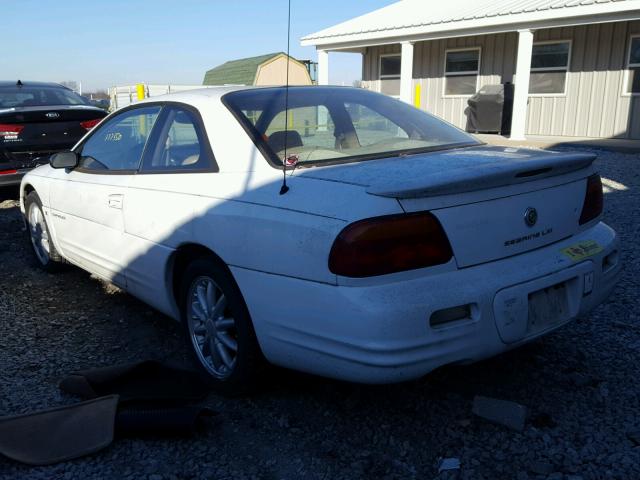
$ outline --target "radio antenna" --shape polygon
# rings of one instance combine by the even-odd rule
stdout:
[[[291,20],[291,0],[288,0],[287,38],[287,49],[286,74],[285,97],[285,120],[284,143],[283,173],[283,181],[279,194],[283,195],[289,191],[289,187],[287,185],[287,173],[286,168],[288,160],[287,154],[288,138],[288,123],[289,114],[288,110],[289,90],[289,80],[290,58],[290,42]]]

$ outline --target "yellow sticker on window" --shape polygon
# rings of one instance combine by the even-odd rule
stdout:
[[[570,246],[561,250],[562,254],[563,253],[573,261],[579,261],[602,252],[603,248],[596,241],[590,240],[585,240]]]

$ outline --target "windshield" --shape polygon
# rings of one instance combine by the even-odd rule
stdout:
[[[356,88],[326,87],[309,87],[289,87],[288,110],[285,113],[285,89],[281,87],[238,91],[224,95],[223,101],[241,123],[273,165],[281,167],[286,153],[288,164],[342,163],[362,159],[385,157],[480,143],[471,136],[434,116],[399,101],[383,95]]]
[[[72,91],[63,87],[17,86],[0,87],[0,108],[15,108],[37,106],[81,105],[90,105],[84,98]]]

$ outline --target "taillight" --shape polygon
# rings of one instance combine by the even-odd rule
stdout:
[[[18,171],[14,169],[12,170],[0,170],[0,175],[16,174],[17,172]]]
[[[87,130],[87,131],[92,129],[94,127],[99,124],[102,119],[92,119],[94,120],[89,120],[80,122],[80,125]]]
[[[603,209],[603,190],[600,176],[597,174],[587,177],[587,187],[583,207],[579,221],[580,225],[587,223],[600,215]]]
[[[0,124],[0,138],[8,139],[17,138],[18,136],[24,128],[24,125],[8,124]]]
[[[444,231],[438,220],[429,212],[383,216],[358,221],[349,225],[343,229],[334,242],[329,257],[329,270],[335,274],[350,277],[367,277],[433,266],[448,262],[453,257],[451,247]]]

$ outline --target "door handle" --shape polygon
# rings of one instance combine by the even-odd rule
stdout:
[[[108,206],[111,208],[118,209],[122,209],[123,201],[123,195],[121,194],[112,194],[108,196]]]

